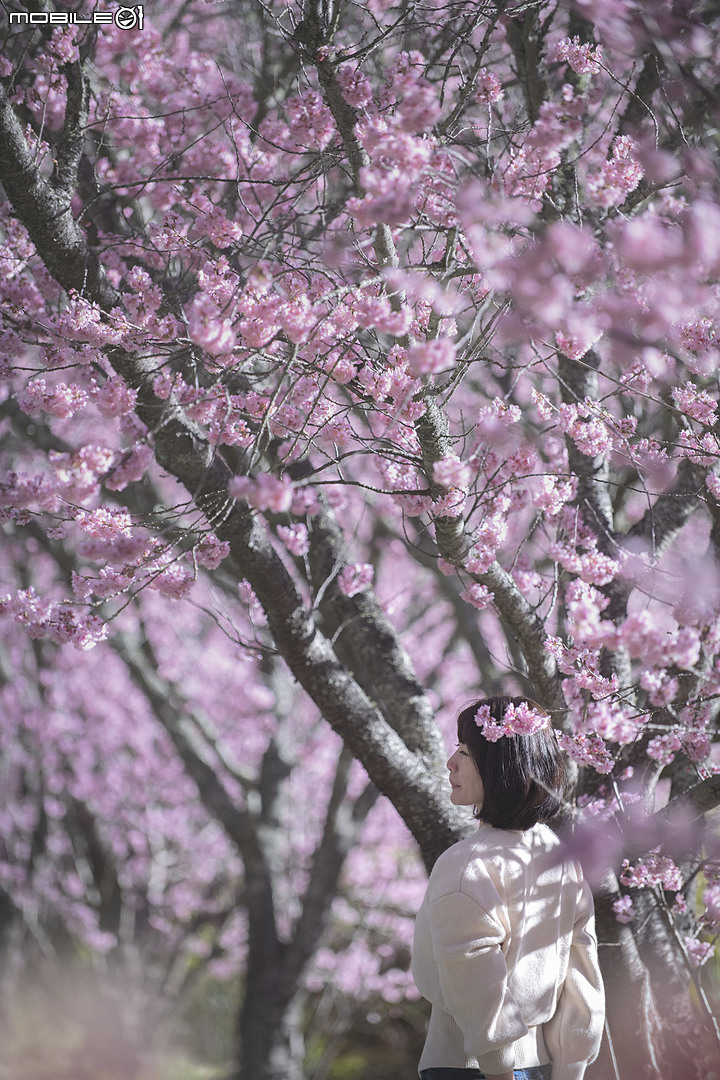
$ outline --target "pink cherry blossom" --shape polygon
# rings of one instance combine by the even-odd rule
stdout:
[[[369,564],[356,564],[343,567],[338,578],[339,589],[345,596],[352,597],[366,589],[372,582],[374,574],[374,568]]]
[[[493,593],[484,585],[477,583],[473,583],[466,588],[461,594],[461,598],[465,600],[478,610],[483,610],[492,605],[493,599]]]
[[[703,965],[715,955],[715,945],[711,943],[702,941],[695,938],[685,937],[685,943],[691,963],[695,966],[698,967]]]
[[[199,345],[212,356],[218,356],[231,352],[236,342],[236,336],[231,320],[224,316],[212,300],[196,298],[187,314],[188,333],[191,339]]]
[[[350,63],[340,64],[338,71],[338,82],[342,89],[345,100],[355,108],[361,108],[369,104],[372,100],[372,87],[368,78],[362,74],[356,66]]]
[[[532,735],[548,724],[549,720],[548,716],[534,709],[525,702],[521,702],[517,707],[511,703],[506,709],[503,718],[506,725],[513,733],[524,735]]]
[[[133,411],[137,398],[137,391],[127,386],[125,382],[117,377],[110,377],[101,385],[94,383],[91,389],[91,395],[93,401],[102,415],[109,418],[114,417],[124,416]]]
[[[480,103],[485,104],[492,104],[502,99],[504,92],[497,76],[486,68],[481,68],[478,74],[476,82],[475,100]]]
[[[684,387],[673,387],[673,395],[680,409],[690,417],[702,423],[708,424],[713,422],[715,413],[717,409],[717,402],[704,390],[700,390],[688,381]]]
[[[446,487],[456,487],[467,491],[471,476],[471,471],[469,466],[461,461],[456,455],[447,455],[433,464],[433,477],[436,482]]]
[[[598,46],[593,47],[589,42],[581,43],[579,38],[576,36],[572,38],[566,37],[560,40],[554,47],[552,51],[552,59],[566,62],[578,75],[599,74],[602,57],[602,48]]]
[[[208,535],[203,537],[194,549],[194,554],[199,564],[211,570],[215,570],[230,552],[230,545],[225,541],[221,541],[216,537],[212,535]]]
[[[301,557],[307,554],[309,550],[309,539],[307,527],[301,523],[288,526],[278,526],[278,535],[290,552],[297,557]]]
[[[449,338],[439,338],[428,341],[411,345],[408,351],[408,365],[412,373],[417,376],[445,371],[452,367],[456,358],[456,346]]]
[[[676,973],[717,923],[715,844],[650,807],[668,788],[700,794],[712,784],[720,681],[720,586],[713,519],[720,501],[720,438],[716,432],[720,261],[720,185],[711,149],[716,56],[709,5],[597,0],[486,12],[471,3],[459,21],[440,4],[239,4],[241,35],[219,5],[167,3],[134,32],[114,25],[6,35],[0,67],[4,88],[0,223],[1,586],[0,887],[43,950],[74,949],[102,979],[120,972],[125,1013],[113,1029],[141,1034],[143,1019],[172,1013],[176,988],[245,970],[265,1017],[279,1015],[253,969],[247,938],[257,933],[252,866],[237,855],[237,823],[263,847],[271,935],[308,960],[297,993],[331,988],[382,1024],[405,1006],[410,921],[423,893],[423,873],[385,798],[363,835],[351,836],[367,781],[360,765],[335,774],[342,736],[378,788],[391,791],[429,863],[460,831],[445,802],[437,800],[429,749],[452,730],[461,698],[481,681],[515,694],[520,682],[548,707],[585,790],[573,851],[638,888],[669,891],[667,949],[640,942],[660,1020],[676,1038]],[[305,888],[317,866],[330,792],[351,846],[324,940],[306,942]],[[488,739],[533,733],[545,718],[517,708],[498,721],[478,717]],[[616,893],[615,916],[642,939],[649,925]],[[94,883],[89,844],[118,880]],[[621,1075],[638,1070],[623,1040],[615,1040]],[[20,933],[6,957],[14,978],[23,959]],[[602,909],[598,926],[606,941],[617,936]],[[89,80],[88,114],[76,92]]]
[[[632,899],[629,895],[624,895],[613,901],[613,911],[618,922],[625,923],[631,923],[635,915]]]
[[[632,156],[637,147],[629,136],[621,136],[614,142],[611,159],[605,162],[597,172],[588,176],[587,185],[587,194],[590,201],[599,207],[608,208],[621,204],[630,193],[636,189],[644,174],[642,167]]]
[[[27,384],[24,390],[18,394],[18,403],[23,410],[29,413],[38,412],[42,410],[61,418],[68,418],[84,408],[88,401],[88,394],[82,387],[77,384],[56,383],[53,387],[49,386],[45,379],[39,378]]]
[[[95,538],[106,540],[113,540],[119,537],[130,537],[132,528],[132,520],[130,514],[126,511],[102,507],[92,512],[82,511],[77,515],[76,520],[82,529]]]
[[[278,477],[270,473],[260,473],[254,478],[244,476],[234,477],[229,486],[229,494],[235,498],[244,498],[253,506],[260,510],[275,513],[282,513],[288,511],[291,507],[293,499],[293,486],[291,481],[285,477]]]

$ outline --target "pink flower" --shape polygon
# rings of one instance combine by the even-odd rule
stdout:
[[[706,760],[710,754],[711,748],[710,738],[705,732],[685,732],[682,736],[683,750],[691,760],[698,763]],[[674,693],[673,698],[677,692],[677,686]],[[670,682],[677,682],[677,680],[670,680]]]
[[[298,145],[316,150],[324,150],[332,140],[336,131],[332,114],[317,91],[307,90],[286,101],[285,107],[288,119],[288,125],[292,136]]]
[[[507,459],[503,468],[504,474],[511,478],[528,475],[534,471],[537,463],[537,456],[535,451],[529,444],[525,443],[516,450],[511,453]]]
[[[83,388],[76,384],[59,383],[53,387],[48,386],[45,379],[37,378],[32,381],[21,391],[17,395],[17,402],[21,409],[30,414],[41,410],[63,419],[69,418],[86,406],[89,397]]]
[[[264,625],[266,621],[266,615],[252,587],[248,581],[243,579],[238,584],[238,594],[241,601],[248,606],[253,622],[260,625]]]
[[[468,465],[464,463],[455,455],[447,455],[433,464],[433,480],[447,488],[455,487],[466,491],[470,481],[471,471]]]
[[[342,63],[337,70],[337,79],[346,101],[355,108],[362,108],[372,102],[372,87],[368,78],[360,73],[359,69],[353,63]]]
[[[492,717],[489,706],[483,705],[478,708],[474,718],[476,725],[481,729],[484,736],[489,742],[496,742],[501,738],[511,733],[504,723],[495,721]]]
[[[475,724],[479,727],[483,727],[485,723],[491,721],[491,716],[490,707],[486,704],[479,706],[475,714],[474,719]]]
[[[110,470],[104,479],[105,486],[110,490],[121,491],[130,483],[139,481],[145,474],[154,458],[152,446],[145,442],[138,442],[125,451],[120,451]]]
[[[517,405],[509,405],[500,398],[495,397],[490,405],[484,406],[478,411],[477,425],[480,433],[489,441],[493,441],[503,429],[521,420],[523,414]]]
[[[236,336],[229,318],[224,317],[214,301],[207,297],[197,296],[187,313],[187,325],[189,337],[209,354],[215,356],[231,352],[236,342]]]
[[[195,219],[194,226],[194,231],[208,237],[217,248],[224,249],[241,239],[243,232],[241,225],[237,222],[229,220],[224,209],[218,205],[214,205],[207,197],[203,197],[198,200],[200,210]]]
[[[121,378],[114,376],[107,379],[101,387],[95,384],[91,392],[94,401],[101,415],[108,418],[127,415],[133,411],[137,397],[137,392],[126,384]]]
[[[650,703],[656,706],[666,706],[673,701],[677,693],[679,685],[678,679],[668,677],[664,668],[657,671],[643,671],[640,678],[640,685],[647,691]]]
[[[95,538],[111,541],[119,537],[131,537],[132,519],[129,513],[124,510],[115,510],[101,507],[92,512],[82,511],[78,514],[76,519],[81,528]]]
[[[613,909],[617,921],[621,923],[628,923],[632,921],[634,917],[633,903],[631,897],[627,895],[623,895],[613,902]]]
[[[505,724],[513,732],[517,734],[528,735],[536,733],[548,724],[548,716],[535,710],[526,702],[522,702],[517,707],[511,703],[505,710],[503,719]]]
[[[456,517],[460,515],[464,512],[466,500],[465,494],[460,488],[451,488],[448,492],[432,502],[432,512],[435,517]]]
[[[672,859],[662,855],[658,851],[654,851],[633,865],[627,859],[623,860],[620,882],[629,887],[643,888],[659,886],[666,891],[678,892],[683,886],[682,874]]]
[[[600,62],[602,58],[602,49],[599,45],[594,48],[590,43],[580,43],[580,38],[576,36],[572,38],[567,37],[560,40],[551,51],[550,58],[557,61],[564,61],[578,74],[597,74],[600,70]]]
[[[79,56],[79,50],[75,40],[78,32],[74,27],[66,29],[56,29],[52,31],[52,35],[49,46],[49,52],[54,55],[64,64],[75,62]]]
[[[534,734],[546,725],[549,721],[547,715],[540,713],[524,701],[519,706],[509,705],[505,710],[501,721],[494,720],[487,705],[480,706],[475,715],[475,723],[482,728],[483,735],[490,741],[494,742],[505,736]]]
[[[228,542],[220,541],[215,535],[207,535],[202,538],[194,550],[195,558],[200,565],[212,570],[216,569],[220,564],[230,553],[230,546]]]
[[[679,407],[685,414],[702,423],[709,424],[714,422],[717,404],[707,392],[699,389],[690,382],[686,382],[684,387],[673,387],[672,393]]]
[[[255,489],[251,494],[248,501],[260,510],[281,513],[289,511],[292,503],[293,491],[292,481],[285,477],[279,478],[269,473],[259,473],[255,481]]]
[[[651,739],[647,747],[647,756],[655,760],[664,765],[668,765],[674,760],[675,754],[678,750],[682,749],[682,741],[676,733],[674,732]]]
[[[447,370],[454,365],[456,358],[456,345],[448,338],[438,338],[429,341],[416,343],[410,346],[408,350],[408,365],[411,372],[416,376],[436,373]]]
[[[261,473],[255,478],[241,476],[233,477],[228,487],[229,494],[234,498],[246,499],[250,505],[262,511],[269,511],[273,513],[284,513],[290,510],[293,499],[293,486],[291,481],[285,477],[279,478],[270,473]]]
[[[494,599],[494,594],[484,585],[478,583],[474,583],[461,593],[461,598],[468,602],[478,610],[482,610],[491,605]]]
[[[148,587],[157,591],[166,598],[172,600],[180,600],[187,596],[194,583],[194,576],[192,571],[179,562],[175,561],[166,566],[148,582]]]
[[[558,331],[555,335],[556,343],[560,352],[570,359],[575,360],[581,359],[590,349],[600,336],[600,332],[589,330],[584,336],[574,335],[569,335]]]
[[[604,162],[599,171],[588,176],[586,188],[589,201],[600,207],[608,208],[622,204],[628,194],[635,190],[643,177],[644,172],[640,164],[632,159],[630,155],[636,148],[634,142],[627,136],[621,136],[615,140],[611,160]]]
[[[19,591],[13,596],[0,597],[0,615],[12,615],[16,622],[23,627],[29,636],[34,639],[47,637],[56,644],[60,645],[70,643],[85,652],[107,637],[107,627],[97,616],[84,614],[68,604],[43,600],[31,589]]]
[[[470,574],[483,574],[490,568],[495,560],[496,547],[490,543],[486,544],[477,544],[471,549],[466,558],[465,567]]]
[[[591,551],[581,556],[579,572],[581,579],[593,585],[604,585],[609,583],[615,578],[619,571],[619,565],[617,561],[596,551]]]
[[[697,967],[704,965],[715,953],[715,945],[708,942],[704,942],[692,937],[685,937],[684,940],[691,963]]]
[[[503,98],[504,92],[499,81],[496,76],[483,67],[478,73],[477,82],[477,89],[474,96],[474,100],[482,104],[491,104]]]
[[[343,568],[338,577],[338,584],[341,592],[348,597],[352,597],[366,588],[372,583],[374,575],[374,568],[369,564],[354,564]]]
[[[304,556],[309,550],[309,540],[307,527],[301,523],[288,526],[278,526],[277,531],[278,535],[283,542],[290,553],[298,557]]]
[[[559,734],[558,739],[559,745],[563,748],[570,758],[580,764],[589,765],[602,774],[612,772],[614,761],[602,738],[596,732],[581,732],[574,735]]]
[[[396,496],[396,500],[406,515],[410,517],[417,517],[429,512],[432,508],[432,501],[430,497],[421,495],[409,494],[400,494]]]

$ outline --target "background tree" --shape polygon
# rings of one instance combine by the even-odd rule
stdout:
[[[604,964],[611,990],[610,1039],[597,1074],[633,1076],[645,1069],[708,1076],[719,1033],[701,971],[720,918],[716,840],[696,827],[717,802],[720,785],[712,759],[718,687],[716,344],[720,219],[713,147],[718,43],[714,6],[613,0],[593,5],[501,2],[325,4],[146,5],[133,27],[52,28],[49,8],[9,6],[0,101],[0,178],[4,191],[5,525],[28,555],[1,611],[38,641],[87,648],[107,637],[171,734],[185,766],[233,843],[243,784],[221,795],[221,762],[183,751],[183,731],[150,634],[131,620],[145,593],[187,604],[205,567],[268,619],[258,641],[272,648],[416,838],[427,866],[463,828],[443,793],[443,749],[426,683],[434,666],[414,655],[373,576],[383,546],[393,552],[397,591],[420,586],[443,610],[445,649],[462,635],[474,667],[462,694],[501,685],[531,692],[549,709],[580,772],[579,849],[619,874],[600,903]],[[274,1024],[241,1040],[240,1076],[290,1075],[280,1007]],[[279,952],[250,936],[259,953],[258,971],[276,970]],[[669,809],[658,810],[659,781],[669,781]]]

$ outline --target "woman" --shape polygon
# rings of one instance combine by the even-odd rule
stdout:
[[[459,713],[457,748],[448,761],[453,804],[474,805],[479,829],[444,852],[434,866],[416,922],[412,971],[419,992],[432,1003],[430,1024],[419,1067],[421,1080],[580,1080],[598,1053],[604,1020],[604,995],[597,959],[592,895],[576,862],[563,853],[563,847],[547,824],[563,811],[567,770],[547,713],[526,698],[491,697],[477,701]]]

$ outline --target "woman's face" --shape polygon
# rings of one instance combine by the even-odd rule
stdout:
[[[460,742],[446,764],[450,772],[451,794],[451,803],[460,806],[471,805],[482,806],[484,794],[482,781],[470,754],[468,747]]]

